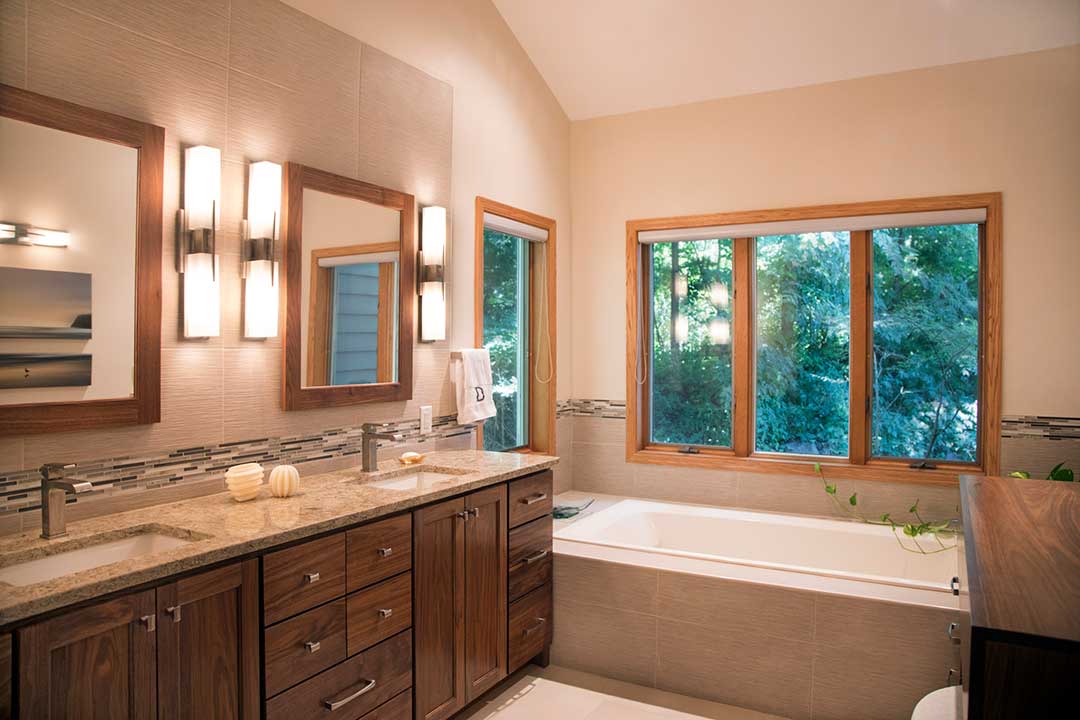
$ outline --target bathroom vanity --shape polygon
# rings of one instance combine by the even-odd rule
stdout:
[[[333,717],[391,720],[448,718],[533,658],[545,664],[551,637],[551,457],[469,452],[435,453],[429,467],[445,479],[406,486],[408,470],[385,469],[378,473],[340,472],[306,479],[301,495],[237,504],[223,494],[87,521],[71,527],[72,537],[59,542],[78,547],[126,530],[191,531],[190,542],[166,551],[23,587],[0,586],[0,717],[53,718],[76,716],[91,706],[108,718],[224,717],[282,719]],[[0,542],[0,568],[11,564],[15,545],[39,556],[46,541],[25,536]],[[156,514],[159,525],[145,523]]]
[[[970,603],[970,625],[962,635],[964,650],[964,685],[967,696],[967,717],[971,720],[1025,717],[1064,717],[1073,713],[1074,686],[1080,669],[1080,524],[1080,484],[1042,480],[966,476],[961,478],[961,499],[963,512],[965,563],[961,563],[961,585]]]

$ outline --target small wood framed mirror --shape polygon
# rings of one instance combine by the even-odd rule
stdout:
[[[164,130],[160,127],[0,84],[0,251],[0,435],[18,435],[160,421],[161,272]]]
[[[416,204],[412,195],[288,162],[283,173],[283,215],[286,300],[284,351],[283,404],[288,411],[371,402],[400,401],[411,399],[416,243]]]

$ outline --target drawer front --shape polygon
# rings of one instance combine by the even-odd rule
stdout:
[[[337,601],[312,610],[268,628],[265,632],[265,672],[266,696],[272,696],[345,659],[347,645],[346,632],[347,624],[346,601],[343,597]]]
[[[265,555],[263,562],[264,621],[268,625],[339,597],[345,595],[345,533],[338,533],[330,536]]]
[[[512,528],[550,514],[552,510],[552,473],[549,469],[540,473],[509,482],[509,526]]]
[[[352,592],[410,569],[412,557],[412,537],[411,512],[404,515],[376,522],[351,530],[347,534],[347,591]]]
[[[407,691],[398,695],[369,713],[363,716],[362,720],[412,720],[412,693]]]
[[[347,649],[350,656],[411,627],[412,623],[412,574],[407,572],[399,576],[348,596],[347,601],[348,632]]]
[[[321,673],[299,685],[269,700],[266,704],[266,720],[302,720],[331,717],[337,720],[358,720],[412,686],[412,646],[411,631],[406,631]]]
[[[508,629],[509,640],[508,671],[512,673],[524,665],[532,658],[542,652],[550,642],[552,635],[552,598],[550,585],[546,585],[528,594],[510,605]]]
[[[552,554],[552,519],[549,515],[513,529],[509,535],[508,572],[508,599],[512,601],[551,581],[553,563]]]

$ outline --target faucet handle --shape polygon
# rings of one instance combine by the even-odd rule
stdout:
[[[75,463],[46,463],[39,467],[39,473],[46,479],[50,479],[53,473],[63,474],[64,471],[75,469],[78,465]]]

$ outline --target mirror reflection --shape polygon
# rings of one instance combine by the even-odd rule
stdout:
[[[394,383],[398,377],[398,306],[400,275],[400,237],[401,213],[396,210],[354,198],[335,195],[305,188],[303,192],[302,234],[304,239],[302,283],[302,376],[305,387]]]

